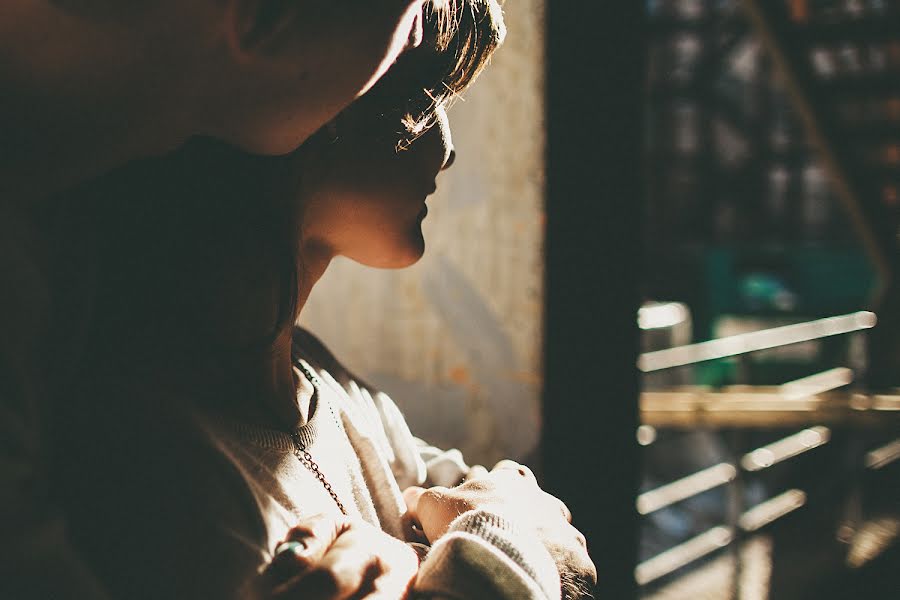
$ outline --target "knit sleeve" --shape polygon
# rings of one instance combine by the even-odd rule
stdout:
[[[401,490],[411,486],[431,487],[436,486],[452,487],[459,484],[470,470],[460,451],[456,449],[443,450],[413,436],[401,411],[386,393],[367,391],[366,395],[371,398],[378,414],[378,418],[389,448],[388,454],[391,458],[391,469]]]
[[[425,477],[423,487],[441,486],[452,487],[460,484],[467,475],[471,467],[467,465],[461,452],[455,448],[447,450],[436,447],[416,437],[415,444],[417,456],[423,463],[425,470]]]
[[[447,533],[437,541],[421,565],[415,588],[417,598],[472,600],[523,599],[556,600],[560,598],[560,579],[554,562],[546,549],[535,534],[499,516],[486,511],[474,510],[463,514],[452,523]]]

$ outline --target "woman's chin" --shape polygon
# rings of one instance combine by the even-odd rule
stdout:
[[[392,260],[385,263],[381,268],[390,269],[401,269],[409,267],[417,263],[422,257],[424,253],[424,240],[421,245],[409,249],[405,252],[397,256]]]
[[[425,249],[425,241],[421,226],[421,221],[411,229],[408,241],[404,244],[402,248],[398,248],[396,255],[389,265],[384,268],[399,269],[406,268],[411,266],[418,262],[423,256]]]
[[[418,262],[423,256],[425,249],[425,242],[420,230],[417,235],[401,247],[395,248],[391,251],[362,257],[348,257],[363,265],[372,268],[385,269],[401,269],[409,267]]]

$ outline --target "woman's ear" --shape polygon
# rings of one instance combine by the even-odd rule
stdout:
[[[236,59],[240,62],[247,62],[262,55],[273,55],[290,40],[297,42],[299,18],[304,3],[300,0],[226,0],[225,25],[227,39]]]

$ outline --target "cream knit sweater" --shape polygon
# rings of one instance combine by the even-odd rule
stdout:
[[[101,414],[108,423],[133,425],[93,428],[87,451],[78,448],[79,429],[70,444],[78,456],[67,480],[75,540],[115,597],[181,599],[253,598],[257,576],[273,558],[272,552],[299,518],[316,514],[341,515],[337,504],[322,484],[295,454],[295,438],[300,439],[351,518],[359,518],[406,542],[402,517],[406,509],[400,491],[409,485],[456,485],[468,470],[458,451],[442,452],[414,438],[396,405],[385,395],[370,389],[349,374],[313,336],[299,329],[294,338],[305,368],[315,375],[316,396],[308,420],[291,432],[274,430],[231,420],[201,406],[169,411],[164,403],[145,403],[144,413],[123,405],[121,416],[105,414],[119,410],[115,403],[105,405]],[[560,596],[560,579],[554,561],[535,532],[525,523],[514,523],[484,510],[461,514],[423,560],[415,586],[416,598],[557,600]]]
[[[352,518],[359,518],[400,539],[404,539],[402,489],[412,485],[457,485],[468,469],[458,451],[442,452],[414,438],[398,408],[387,395],[371,390],[352,377],[314,337],[300,329],[294,338],[304,357],[304,366],[316,376],[316,401],[313,414],[295,432]],[[447,534],[438,541],[422,564],[415,588],[420,596],[464,599],[491,598],[559,598],[560,583],[555,565],[539,539],[522,524],[510,522],[489,512],[475,511],[457,517]],[[209,440],[234,469],[238,485],[247,492],[257,509],[262,526],[253,531],[232,531],[247,551],[231,567],[245,573],[248,579],[272,559],[271,552],[299,517],[320,513],[340,515],[336,502],[295,454],[295,442],[290,433],[266,429],[199,413],[198,420]]]

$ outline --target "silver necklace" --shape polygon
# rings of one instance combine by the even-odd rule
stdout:
[[[299,430],[292,432],[291,437],[294,444],[294,453],[300,463],[312,473],[330,495],[343,515],[348,516],[347,511],[331,485],[326,478],[308,450],[300,435]],[[307,368],[300,360],[294,361],[298,368],[314,388],[314,396],[319,394],[320,384],[318,377]],[[317,410],[321,408],[317,406]]]

